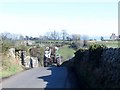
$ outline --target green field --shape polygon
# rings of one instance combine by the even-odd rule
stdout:
[[[62,56],[64,60],[68,60],[67,59],[72,57],[74,54],[75,50],[72,50],[74,49],[67,47],[70,45],[66,45],[62,47],[59,49],[60,56],[61,55]],[[109,48],[118,48],[119,46],[119,44],[120,42],[116,41],[97,41],[95,42],[89,42],[90,46],[92,44],[97,44],[95,43],[99,44],[103,44],[107,46]]]
[[[67,47],[69,46],[67,45],[64,46],[59,49],[60,56],[61,55],[63,57],[64,61],[65,61],[70,58],[73,57],[75,51],[71,48]]]
[[[99,44],[103,44],[107,46],[108,48],[112,47],[113,48],[117,48],[119,46],[120,48],[120,41],[88,41],[90,45],[95,43]],[[61,41],[54,41],[60,44],[63,42]],[[66,41],[66,43],[70,44],[71,42],[70,41]],[[50,42],[54,42],[52,41],[47,41]],[[50,45],[49,42],[48,45]],[[44,43],[43,42],[43,44],[44,44]]]
[[[120,45],[120,40],[119,42],[117,41],[99,41],[95,42],[89,42],[89,44],[94,44],[95,43],[99,44],[103,44],[107,46],[108,48],[112,47],[110,48],[118,48]]]

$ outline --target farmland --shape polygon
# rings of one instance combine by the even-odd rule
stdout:
[[[4,57],[1,53],[2,57],[2,60],[1,58],[2,61],[0,61],[1,62],[2,62],[2,67],[3,66],[1,69],[3,69],[2,73],[0,73],[0,77],[3,76],[3,77],[11,75],[22,70],[21,66],[17,65],[15,65],[15,62],[12,62],[16,60],[10,60],[10,58],[7,58],[4,54]],[[66,44],[64,45],[59,47],[59,53],[61,56],[63,61],[61,62],[63,62],[70,58],[74,56],[75,49],[74,51],[74,49],[69,47],[71,43],[72,42],[66,41]],[[110,48],[110,47],[115,48],[117,48],[119,45],[118,41],[88,41],[88,45],[94,44],[98,43],[96,44],[103,44]],[[61,45],[62,43],[62,41],[54,41],[56,42],[52,41],[47,41],[40,43],[37,41],[37,43],[32,44],[34,45],[28,46],[24,46],[24,48],[28,49],[33,46],[39,46],[44,49],[46,46],[49,46],[54,44],[55,42],[57,45]],[[18,46],[17,48],[21,48],[23,45],[22,46]],[[4,50],[4,48],[3,46],[1,49],[1,51],[3,47]],[[9,47],[9,43],[6,44],[7,45],[8,44]],[[18,41],[16,42],[21,42],[19,41]],[[43,50],[42,52],[44,52]]]
[[[113,48],[117,48],[119,45],[120,41],[99,41],[95,42],[89,42],[89,44],[94,44],[95,43],[99,44],[103,44],[107,46],[108,48],[112,47]]]
[[[74,56],[75,49],[74,51],[73,49],[68,47],[68,45],[64,45],[66,46],[61,47],[59,51],[60,54],[63,58],[63,60],[66,60]]]

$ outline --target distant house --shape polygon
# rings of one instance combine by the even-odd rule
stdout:
[[[113,32],[111,36],[110,35],[110,40],[117,40],[118,39],[118,35],[117,37]]]

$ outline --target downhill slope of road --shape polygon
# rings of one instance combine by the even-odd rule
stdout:
[[[73,83],[72,80],[69,79],[72,79],[68,77],[71,77],[72,73],[71,75],[70,73],[66,67],[58,67],[54,66],[52,67],[45,67],[45,68],[43,67],[35,68],[22,72],[11,77],[7,79],[3,80],[1,84],[2,84],[2,88],[71,88],[76,87],[76,84],[74,83],[78,83],[74,80],[76,80],[74,76],[73,77]]]

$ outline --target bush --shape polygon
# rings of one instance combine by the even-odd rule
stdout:
[[[103,50],[104,48],[105,50],[106,46],[102,44],[103,45],[97,44],[92,44],[94,45],[90,45],[89,48],[89,59],[92,63],[94,68],[94,65],[96,67],[97,66],[98,67],[100,63],[99,64]]]
[[[93,51],[97,49],[103,49],[108,48],[103,44],[92,44],[94,45],[90,45],[89,48],[90,51]]]
[[[75,58],[78,60],[82,60],[82,59],[85,49],[81,48],[75,52]]]
[[[14,46],[14,43],[10,41],[4,40],[3,42],[2,40],[1,47],[2,45],[2,49],[1,53],[4,53],[5,54],[8,50],[9,49]]]
[[[80,47],[80,42],[74,42],[71,44],[71,48],[72,48],[77,51]]]

